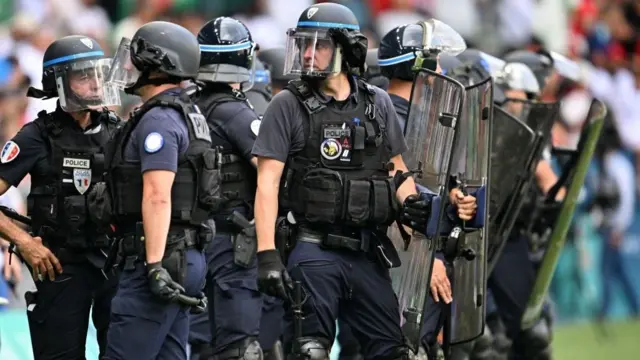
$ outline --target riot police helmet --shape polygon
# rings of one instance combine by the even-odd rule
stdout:
[[[120,105],[119,93],[116,88],[104,83],[111,67],[111,59],[105,56],[103,49],[94,39],[85,36],[73,35],[64,37],[53,42],[45,51],[43,61],[42,89],[29,88],[27,96],[37,98],[51,98],[58,97],[60,106],[64,111],[73,112],[95,109],[99,109],[103,107]]]
[[[544,88],[549,76],[552,74],[554,66],[554,61],[550,53],[544,50],[541,50],[537,52],[526,50],[518,50],[509,53],[504,56],[504,61],[512,63],[519,63],[524,64],[529,67],[534,74],[540,86]]]
[[[269,49],[261,49],[258,54],[258,59],[263,63],[265,68],[269,71],[270,75],[271,83],[273,89],[283,89],[289,81],[297,79],[298,77],[290,74],[286,75],[284,74],[285,60],[285,48],[271,48]]]
[[[455,56],[454,56],[447,54],[440,54],[439,57],[438,61],[441,69],[441,74],[445,75],[454,69],[463,65],[463,62]]]
[[[178,84],[182,81],[195,79],[198,74],[200,59],[200,51],[197,39],[192,33],[182,26],[173,23],[161,21],[154,21],[144,25],[137,30],[132,39],[122,38],[114,59],[108,81],[125,90],[126,93],[133,94],[138,89],[146,85]]]
[[[534,100],[539,97],[541,90],[537,78],[531,69],[527,65],[520,63],[515,62],[511,63],[506,63],[503,69],[493,74],[495,85],[501,88],[507,98],[525,100]]]
[[[298,20],[296,27],[287,30],[287,42],[285,53],[284,75],[294,75],[313,78],[324,78],[342,72],[358,75],[363,74],[368,43],[368,39],[360,32],[360,26],[353,12],[346,6],[335,3],[322,3],[311,6],[303,11]]]
[[[382,38],[378,52],[378,61],[383,75],[390,79],[397,79],[407,81],[413,81],[415,59],[419,57],[423,58],[421,67],[433,71],[438,70],[437,62],[439,55],[444,54],[456,55],[466,49],[466,44],[461,35],[454,30],[448,25],[436,19],[430,19],[418,23],[399,26],[391,30]]]
[[[219,17],[206,23],[200,30],[197,36],[201,54],[198,80],[209,82],[234,83],[247,83],[252,81],[252,72],[254,64],[256,45],[247,27],[239,20],[228,17]]]

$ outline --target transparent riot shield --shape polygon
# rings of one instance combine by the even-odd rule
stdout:
[[[523,193],[531,183],[535,169],[533,161],[539,159],[542,150],[541,137],[522,121],[512,116],[500,107],[494,106],[491,149],[490,192],[491,196],[489,204],[490,234],[488,238],[488,253],[489,273],[491,272],[493,263],[503,247],[517,217],[523,198]]]
[[[433,193],[443,198],[446,193],[450,175],[451,157],[455,136],[457,123],[461,115],[464,98],[464,86],[455,80],[428,70],[419,70],[414,80],[411,98],[411,104],[405,128],[405,137],[409,150],[403,157],[410,170],[421,169],[421,174],[415,177],[415,181],[425,191]],[[440,225],[444,217],[445,206],[439,206],[439,214],[431,214],[435,219],[426,236],[414,233],[409,248],[406,248],[397,228],[391,227],[389,235],[399,249],[404,249],[409,253],[401,251],[402,266],[393,273],[394,289],[398,297],[402,318],[401,326],[409,347],[417,354],[420,344],[420,332],[426,307],[434,253],[432,241],[440,232]]]
[[[558,184],[552,188],[547,196],[548,202],[552,202],[561,185],[566,188],[566,193],[561,205],[559,212],[551,229],[551,233],[534,286],[521,322],[521,328],[527,329],[534,325],[539,320],[542,307],[569,229],[576,206],[578,197],[582,187],[602,129],[607,111],[606,106],[598,100],[593,101],[588,118],[582,130],[581,137],[577,148],[570,157],[559,176]]]
[[[476,195],[479,208],[476,216],[484,216],[482,228],[464,227],[464,242],[457,247],[467,253],[464,257],[458,256],[453,260],[451,277],[453,300],[451,304],[451,317],[447,326],[448,340],[451,345],[470,341],[483,334],[485,321],[486,273],[487,259],[486,255],[489,230],[490,177],[493,93],[492,95],[493,82],[490,77],[481,82],[465,88],[465,102],[461,119],[457,126],[457,139],[453,155],[454,165],[452,172],[465,192]]]

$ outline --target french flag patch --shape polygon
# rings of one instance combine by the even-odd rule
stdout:
[[[0,155],[0,162],[4,164],[4,163],[8,163],[14,160],[18,155],[20,151],[19,147],[16,143],[12,141],[8,141],[4,146]]]

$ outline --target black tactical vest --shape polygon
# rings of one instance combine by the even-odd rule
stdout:
[[[174,108],[182,114],[188,129],[189,145],[186,152],[179,155],[177,171],[171,192],[171,225],[198,225],[207,219],[209,212],[216,211],[219,205],[220,178],[216,163],[217,151],[212,148],[209,128],[204,117],[190,99],[185,90],[178,95],[160,94],[152,98],[133,113],[129,121],[115,136],[106,153],[107,174],[106,178],[111,200],[113,215],[115,216],[117,232],[130,232],[137,222],[142,221],[141,205],[142,201],[143,183],[140,164],[124,161],[124,150],[132,132],[146,112],[157,106]]]
[[[315,94],[303,80],[289,82],[287,89],[295,94],[309,114],[309,121],[303,123],[306,144],[303,150],[287,160],[287,169],[282,186],[281,199],[283,206],[292,210],[298,219],[302,219],[312,224],[333,224],[352,227],[372,228],[388,226],[395,220],[398,208],[394,180],[388,175],[391,169],[389,148],[387,143],[385,122],[375,104],[375,90],[365,83],[358,80],[358,106],[354,109],[341,110],[321,103]]]
[[[93,184],[103,181],[104,165],[104,147],[110,138],[123,123],[113,114],[105,112],[101,114],[99,127],[94,128],[92,133],[85,133],[79,128],[55,118],[53,113],[48,114],[42,110],[34,122],[40,131],[47,146],[48,171],[44,177],[32,176],[31,192],[28,197],[28,212],[33,222],[32,227],[35,233],[44,237],[47,242],[55,246],[77,249],[108,246],[105,234],[98,234],[95,226],[88,217],[86,195]]]
[[[206,116],[207,122],[211,130],[211,135],[212,145],[221,149],[221,178],[222,212],[237,207],[242,206],[247,208],[247,215],[252,215],[252,207],[254,202],[257,183],[257,175],[255,167],[243,157],[238,154],[221,128],[223,119],[219,118],[216,109],[219,105],[229,102],[243,103],[250,107],[244,95],[240,91],[232,91],[220,92],[205,94],[201,95],[197,102],[198,105]]]

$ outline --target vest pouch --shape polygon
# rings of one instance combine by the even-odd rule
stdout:
[[[346,188],[346,220],[349,225],[360,226],[364,226],[368,224],[370,215],[369,199],[371,198],[371,190],[372,184],[367,180],[348,180]]]
[[[58,210],[57,197],[52,189],[34,188],[28,196],[27,199],[28,213],[32,220],[32,229],[36,235],[45,237],[52,236],[56,236],[55,231],[57,227]]]
[[[332,224],[342,219],[343,195],[344,183],[340,173],[328,169],[318,168],[306,172],[302,179],[301,190],[301,196],[297,201],[302,201],[302,211],[306,220],[312,223],[327,223]]]
[[[100,182],[95,184],[87,195],[87,212],[89,220],[96,225],[98,233],[107,233],[113,219],[113,210],[111,204],[111,199],[108,188],[104,182]]]
[[[64,245],[70,247],[83,248],[87,246],[86,241],[85,227],[87,220],[87,216],[86,199],[84,195],[72,195],[64,198],[63,202],[64,212],[64,222],[62,225],[67,235],[67,240]]]
[[[202,155],[202,167],[199,176],[199,183],[198,200],[208,211],[216,211],[221,202],[221,175],[219,167],[217,165],[218,151],[213,149],[207,149]]]
[[[390,225],[396,219],[395,202],[395,187],[392,183],[393,179],[386,179],[384,180],[371,180],[372,191],[370,199],[371,209],[371,215],[370,219],[373,224],[384,225]]]

